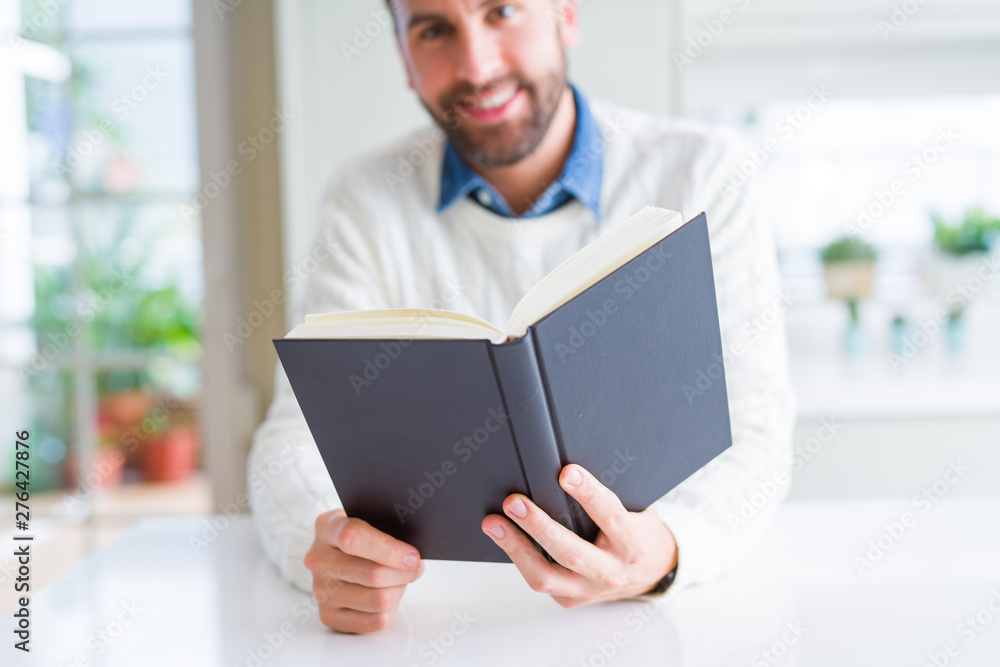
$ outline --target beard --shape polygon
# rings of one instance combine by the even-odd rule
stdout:
[[[473,166],[488,168],[508,166],[516,163],[532,153],[541,142],[547,132],[567,84],[565,66],[553,71],[536,83],[520,75],[501,80],[479,87],[462,83],[442,96],[439,107],[443,112],[434,111],[421,97],[421,102],[463,158]],[[528,113],[526,118],[505,121],[484,127],[467,122],[468,113],[458,104],[463,98],[507,83],[512,83],[522,89],[528,102]]]

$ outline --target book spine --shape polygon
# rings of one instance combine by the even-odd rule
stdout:
[[[559,523],[578,534],[577,522],[571,509],[570,498],[557,484],[562,462],[533,340],[533,333],[530,329],[525,336],[505,343],[489,346],[513,436],[519,454],[527,488],[532,501]]]
[[[566,443],[557,416],[557,412],[554,407],[552,392],[545,365],[544,356],[539,348],[540,338],[532,324],[528,331],[534,352],[535,359],[546,403],[546,410],[554,436],[560,463],[560,468],[568,463],[580,461],[571,461],[567,453]],[[587,541],[594,542],[600,531],[597,525],[578,502],[571,495],[564,493],[564,497],[574,524],[574,532]]]

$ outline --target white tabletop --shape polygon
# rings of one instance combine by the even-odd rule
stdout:
[[[908,502],[787,502],[761,545],[722,579],[682,592],[667,603],[621,602],[567,610],[528,588],[512,565],[428,562],[424,576],[408,589],[396,618],[388,630],[369,636],[340,635],[323,627],[312,609],[312,597],[288,586],[264,557],[249,519],[216,518],[224,530],[196,554],[191,539],[206,534],[206,518],[148,518],[36,595],[31,603],[32,654],[13,650],[11,613],[0,622],[1,665],[242,666],[536,665],[553,666],[684,665],[879,666],[935,664],[965,667],[1000,665],[1000,500],[948,499],[922,514]],[[905,511],[915,512],[917,523],[897,538],[881,537],[889,551],[861,574],[854,561]]]

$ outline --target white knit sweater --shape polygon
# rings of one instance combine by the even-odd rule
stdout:
[[[600,221],[576,199],[542,217],[520,220],[496,215],[467,198],[438,216],[436,212],[444,143],[437,128],[428,127],[375,154],[341,167],[331,178],[322,201],[315,256],[320,258],[292,324],[300,322],[305,313],[399,307],[438,307],[475,315],[504,329],[512,308],[528,289],[568,257],[648,204],[678,211],[687,219],[706,210],[710,229],[734,446],[658,501],[657,511],[677,539],[679,562],[677,576],[668,596],[690,585],[713,578],[731,565],[757,538],[786,493],[790,469],[794,404],[788,371],[783,316],[784,306],[770,228],[754,211],[746,189],[726,195],[718,187],[744,155],[730,133],[692,122],[651,116],[592,99],[591,106],[605,139]],[[276,370],[276,394],[265,421],[256,431],[248,464],[248,490],[254,518],[266,553],[288,580],[310,591],[311,576],[302,559],[313,541],[315,516],[341,505],[280,364]],[[704,385],[718,369],[705,368],[705,377],[691,377],[690,386]]]

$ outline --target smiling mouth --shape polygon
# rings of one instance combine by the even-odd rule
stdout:
[[[459,101],[459,105],[469,110],[488,111],[500,108],[510,102],[521,88],[515,85],[511,85],[488,93],[475,96],[466,97]]]

